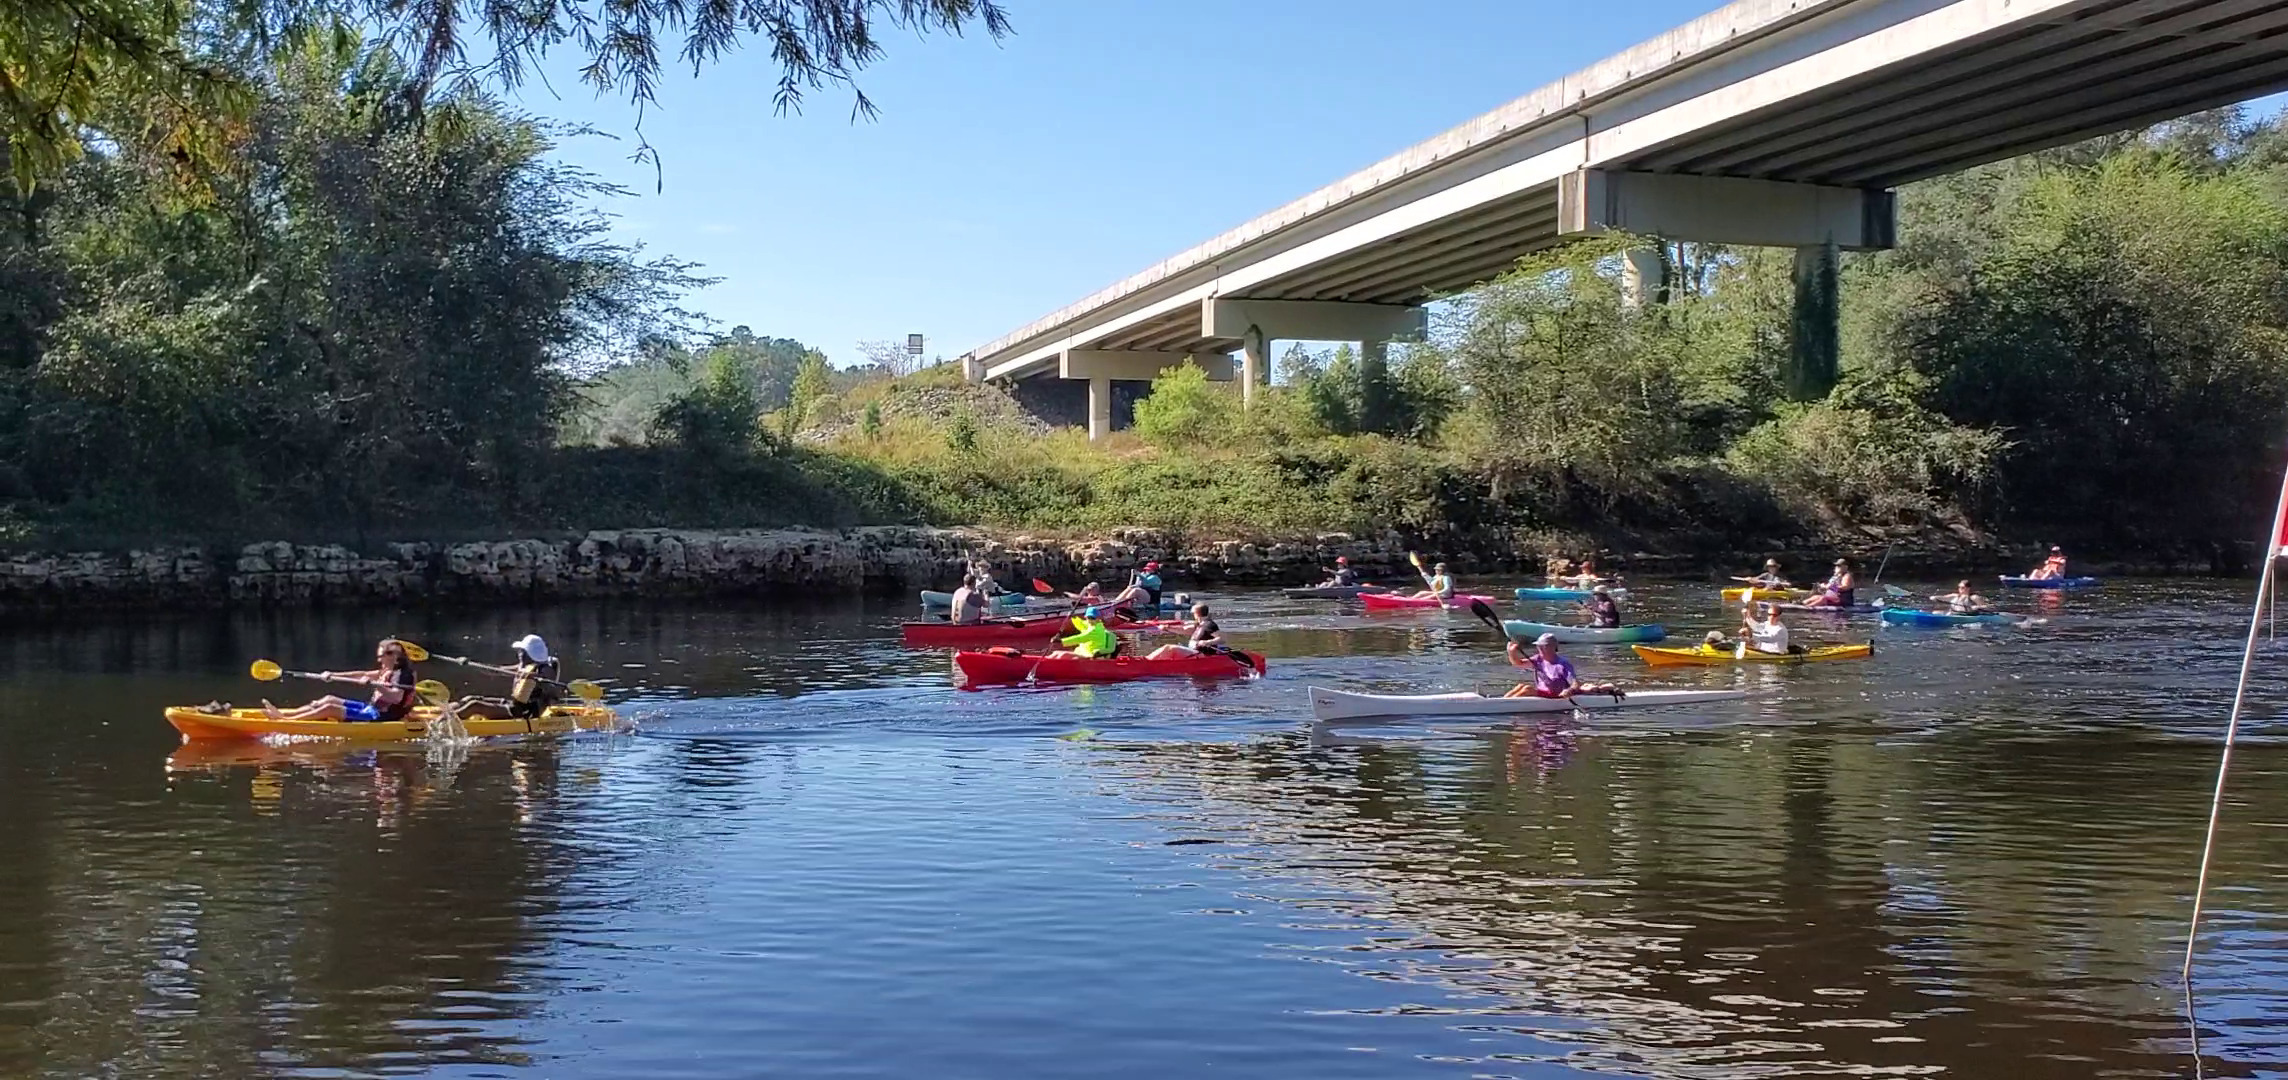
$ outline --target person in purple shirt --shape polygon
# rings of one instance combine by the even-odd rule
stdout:
[[[1538,637],[1529,655],[1515,640],[1508,642],[1507,655],[1513,665],[1532,670],[1535,679],[1531,685],[1521,683],[1504,696],[1530,696],[1570,700],[1581,694],[1611,695],[1618,698],[1623,696],[1622,691],[1613,684],[1585,684],[1579,678],[1572,664],[1558,652],[1555,634],[1545,633]]]

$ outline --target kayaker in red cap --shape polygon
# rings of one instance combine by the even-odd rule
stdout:
[[[1353,587],[1359,585],[1358,575],[1350,566],[1346,556],[1337,556],[1335,568],[1327,572],[1329,577],[1318,587]]]
[[[1160,563],[1148,560],[1140,570],[1133,575],[1128,586],[1111,600],[1108,606],[1116,611],[1124,609],[1144,611],[1147,618],[1157,618],[1160,607],[1162,581],[1158,573]]]

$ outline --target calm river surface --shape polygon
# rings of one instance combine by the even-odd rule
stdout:
[[[1913,630],[1793,619],[1799,638],[1877,640],[1873,659],[1788,670],[1649,672],[1621,647],[1570,647],[1586,675],[1763,690],[1752,700],[1579,723],[1414,725],[1313,733],[1303,688],[1430,689],[1502,685],[1496,639],[1462,614],[1376,615],[1251,592],[1220,614],[1238,642],[1273,657],[1262,682],[957,692],[946,654],[898,647],[899,607],[584,605],[524,610],[155,617],[0,630],[0,1077],[1361,1077],[2190,1076],[2175,970],[2250,583],[2131,582],[2066,597],[2010,596],[2046,622],[2012,630]],[[388,632],[446,651],[496,654],[527,629],[541,632],[642,725],[636,735],[424,753],[283,748],[179,753],[162,704],[257,698],[248,660],[347,668]],[[2253,693],[2259,716],[2236,764],[2200,972],[2210,1075],[2288,1075],[2288,718],[2288,643],[2268,647]],[[1719,623],[1712,583],[1641,587],[1639,607],[1694,635]],[[481,690],[468,674],[434,663],[423,673]]]

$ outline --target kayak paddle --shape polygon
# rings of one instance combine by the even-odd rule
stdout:
[[[1058,595],[1060,591],[1040,578],[1033,578],[1032,583],[1037,595],[1051,596]]]
[[[585,702],[593,703],[602,699],[606,693],[600,684],[585,679],[566,681],[546,679],[536,679],[541,683],[566,689],[576,697]],[[521,677],[519,672],[512,668],[475,661],[465,657],[436,655],[430,658],[514,678]],[[419,647],[403,642],[410,651]],[[431,656],[424,649],[423,656]]]
[[[451,693],[448,685],[436,680],[420,680],[414,687],[415,694],[425,703],[434,706],[442,705],[450,699]]]
[[[275,681],[287,677],[299,678],[319,681],[360,682],[365,681],[334,677],[327,673],[315,673],[286,670],[268,659],[260,659],[253,662],[249,673],[258,681]],[[428,704],[435,705],[441,704],[450,698],[450,691],[446,684],[435,680],[423,680],[415,684],[414,691],[416,696]],[[408,647],[408,655],[412,655],[413,647]]]
[[[1507,632],[1497,614],[1486,601],[1479,599],[1472,599],[1469,605],[1471,613],[1491,628],[1503,634],[1506,642]]]

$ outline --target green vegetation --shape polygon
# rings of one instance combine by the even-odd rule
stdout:
[[[1084,532],[1139,525],[1221,535],[1402,528],[1426,539],[1501,529],[1733,542],[1986,530],[2101,547],[2243,536],[2263,515],[2288,400],[2288,135],[2223,113],[1977,170],[1904,191],[1901,249],[1836,260],[1842,333],[1795,364],[1792,253],[1674,244],[1668,303],[1625,305],[1616,269],[1624,238],[1552,250],[1443,308],[1430,340],[1366,352],[1290,350],[1254,409],[1196,368],[1169,372],[1134,409],[1134,427],[1101,445],[1028,417],[1007,394],[868,342],[869,367],[836,370],[817,348],[740,328],[711,336],[678,308],[695,268],[609,243],[591,205],[614,192],[548,159],[557,131],[380,46],[337,33],[299,33],[229,64],[231,135],[190,153],[70,119],[86,151],[33,161],[39,185],[0,188],[0,540],[39,547],[287,537],[360,540],[609,527],[930,521]],[[87,99],[146,125],[203,99],[145,87]],[[74,10],[151,15],[126,0]]]

